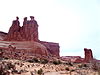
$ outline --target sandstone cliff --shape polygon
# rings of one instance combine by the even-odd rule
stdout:
[[[30,15],[31,20],[27,20],[27,17],[24,18],[23,25],[21,28],[20,24],[19,19],[20,18],[16,17],[16,20],[13,20],[12,25],[9,30],[9,31],[5,37],[5,38],[1,40],[4,40],[0,42],[0,49],[3,49],[5,51],[4,54],[5,52],[4,56],[12,58],[17,58],[15,57],[20,56],[16,59],[24,57],[23,60],[24,58],[28,58],[28,57],[36,55],[44,57],[47,56],[45,57],[50,57],[54,56],[57,57],[61,56],[59,54],[59,45],[58,43],[48,42],[40,41],[38,37],[38,26],[37,22],[32,15],[31,17]],[[18,54],[17,55],[17,56],[14,55]]]

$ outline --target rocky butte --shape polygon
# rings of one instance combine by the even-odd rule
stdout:
[[[82,63],[82,62],[86,63],[87,62],[88,63],[94,60],[93,56],[92,51],[91,49],[84,48],[84,58],[82,58],[79,56],[62,56],[61,59],[65,61],[68,61],[76,63]]]
[[[21,59],[25,59],[29,58],[33,56],[40,57],[48,58],[53,57],[60,57],[59,52],[59,43],[48,42],[44,41],[40,41],[38,37],[39,33],[38,35],[38,26],[37,22],[34,18],[34,16],[30,16],[31,20],[27,20],[27,17],[24,18],[22,27],[20,26],[19,17],[16,17],[16,20],[13,20],[12,25],[10,28],[8,33],[6,33],[0,32],[0,35],[3,35],[1,36],[3,37],[0,36],[0,43],[1,54],[3,57]]]
[[[15,21],[14,19],[8,33],[5,33],[0,31],[0,57],[11,58],[18,59],[22,59],[24,60],[29,59],[33,57],[46,58],[48,59],[49,57],[49,61],[51,59],[52,61],[52,57],[60,58],[65,61],[69,61],[78,63],[85,62],[89,62],[93,60],[92,50],[90,49],[84,48],[84,52],[85,58],[81,58],[80,56],[64,56],[60,57],[59,53],[60,53],[59,47],[60,49],[59,43],[49,42],[39,40],[38,25],[37,21],[34,18],[34,16],[30,16],[31,20],[27,20],[27,18],[26,16],[23,20],[23,24],[22,27],[20,26],[19,17],[18,18],[17,16]]]

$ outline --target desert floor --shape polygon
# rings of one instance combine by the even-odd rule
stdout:
[[[85,66],[81,66],[84,64],[80,63],[82,64],[76,64],[70,65],[62,64],[56,65],[52,63],[43,64],[39,63],[32,63],[19,60],[13,60],[7,59],[9,60],[4,60],[0,61],[0,63],[3,62],[9,63],[9,62],[14,65],[15,65],[15,68],[17,72],[13,73],[12,72],[11,73],[12,69],[9,70],[10,74],[11,75],[39,75],[38,72],[37,74],[38,70],[42,69],[42,74],[41,75],[99,75],[97,71],[95,71],[89,67]]]

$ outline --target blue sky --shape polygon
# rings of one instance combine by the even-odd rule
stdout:
[[[7,0],[1,0],[0,3],[0,31],[3,31],[8,32],[8,30],[11,25],[13,18],[14,20],[16,16],[18,16],[20,17],[21,25],[22,23],[23,17],[33,15],[38,22],[39,26],[39,36],[40,40],[42,40],[52,42],[56,42],[60,43],[60,52],[61,56],[75,56],[73,55],[79,56],[77,55],[84,57],[84,48],[91,48],[93,52],[94,57],[98,59],[100,59],[99,52],[100,48],[99,44],[100,46],[100,0]]]

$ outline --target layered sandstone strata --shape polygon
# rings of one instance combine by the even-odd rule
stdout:
[[[0,49],[3,49],[5,51],[3,55],[7,57],[7,56],[11,58],[11,57],[16,58],[18,56],[19,56],[18,58],[24,57],[25,58],[36,55],[44,56],[49,57],[56,56],[54,57],[59,57],[59,45],[58,43],[48,42],[40,41],[38,37],[38,25],[36,20],[35,20],[33,16],[30,16],[31,20],[27,20],[27,17],[24,18],[23,25],[21,28],[20,24],[19,19],[17,16],[16,18],[17,19],[13,21],[8,33],[7,34],[3,39],[4,40],[0,42]],[[17,56],[14,55],[18,54],[17,55]]]

